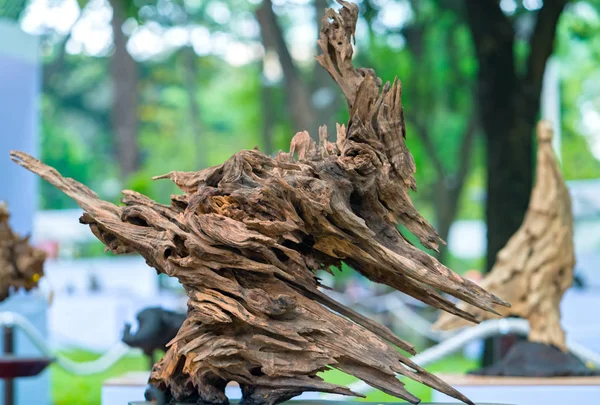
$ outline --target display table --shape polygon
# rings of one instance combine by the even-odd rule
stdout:
[[[6,344],[7,340],[12,341],[12,336],[8,340],[7,336],[12,334],[11,328],[4,327],[5,331],[4,336],[4,346],[5,354],[0,359],[0,377],[3,381],[3,405],[15,405],[15,378],[34,377],[41,373],[52,361],[52,359],[39,357],[37,358],[20,358],[12,355],[12,342]]]
[[[369,405],[369,404],[376,405],[406,405],[408,402],[383,402],[385,403],[377,402],[358,402],[355,400],[350,399],[347,401],[338,401],[316,400],[295,400],[291,399],[293,400],[287,402],[292,402],[296,405],[350,405],[354,404]],[[130,402],[129,405],[154,405],[150,402],[142,401],[140,402]],[[421,403],[418,405],[450,405],[450,403]],[[509,405],[507,404],[502,404],[478,403],[475,405]],[[190,403],[188,404],[182,403],[176,405],[196,405]],[[236,404],[237,400],[232,402]]]
[[[143,372],[130,372],[118,377],[109,379],[105,381],[102,387],[102,405],[123,405],[135,401],[143,400],[145,391],[148,385],[149,374],[148,370]],[[231,399],[237,399],[241,398],[241,390],[236,384],[230,383],[226,389],[226,395]]]
[[[501,377],[458,375],[437,375],[474,402],[493,402],[508,403],[516,405],[548,405],[581,404],[595,403],[592,399],[600,398],[600,377],[561,377],[547,378],[525,377]],[[433,391],[433,401],[456,403],[461,403],[443,394]]]
[[[20,405],[51,405],[49,377],[46,367],[50,364],[51,359],[41,355],[40,351],[30,340],[23,330],[9,326],[0,327],[0,403]],[[28,319],[42,336],[47,336],[46,319],[46,302],[44,298],[34,294],[22,295],[14,295],[0,303],[0,312],[16,313]]]
[[[102,397],[101,404],[105,405],[144,404],[151,404],[148,402],[144,402],[144,393],[148,385],[149,371],[144,372],[130,372],[118,377],[107,379],[102,386]],[[300,401],[306,404],[312,404],[318,401],[321,394],[316,392],[305,392],[296,398],[294,402],[300,404]],[[236,383],[232,382],[226,388],[226,394],[229,399],[236,400],[241,398],[241,389]],[[335,401],[324,401],[328,405],[334,405]]]

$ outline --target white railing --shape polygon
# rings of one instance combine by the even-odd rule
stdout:
[[[0,326],[17,327],[22,330],[32,343],[45,355],[54,359],[56,364],[68,372],[77,375],[89,375],[103,372],[109,369],[122,358],[131,353],[139,352],[139,350],[130,348],[121,342],[116,343],[113,347],[96,360],[84,362],[77,362],[59,355],[48,346],[43,337],[31,323],[31,322],[21,315],[13,312],[0,312]],[[504,335],[510,333],[522,335],[527,335],[529,331],[529,325],[526,320],[510,318],[485,321],[476,326],[467,328],[448,338],[442,342],[412,357],[412,361],[421,366],[426,366],[456,352],[471,342],[499,335]],[[584,361],[600,367],[600,355],[568,339],[567,346],[570,352]],[[348,386],[352,391],[365,394],[375,389],[360,380]],[[331,394],[325,394],[322,399],[341,399],[342,396]]]
[[[426,366],[458,351],[469,343],[473,341],[510,333],[514,334],[525,335],[529,334],[529,325],[526,320],[513,318],[492,320],[483,322],[478,325],[464,329],[455,335],[440,343],[412,357],[411,360],[420,366]],[[567,339],[567,346],[570,352],[581,359],[585,362],[590,362],[600,367],[600,355],[574,342]],[[349,389],[357,393],[367,394],[367,393],[376,389],[361,381],[358,381],[347,386]],[[322,396],[323,399],[334,400],[341,400],[343,396],[332,394],[327,394]]]
[[[87,375],[100,373],[107,370],[128,354],[138,352],[138,350],[130,348],[122,342],[118,342],[98,359],[92,361],[82,362],[77,362],[59,355],[52,350],[45,341],[43,337],[30,321],[18,313],[10,312],[0,312],[0,326],[17,327],[24,332],[28,338],[44,355],[53,359],[55,363],[68,372],[77,375]]]
[[[371,314],[386,313],[392,316],[394,320],[406,327],[411,329],[418,334],[436,342],[443,341],[456,334],[456,331],[436,331],[432,329],[432,323],[409,306],[405,301],[406,296],[396,291],[356,301],[349,300],[342,294],[331,291],[326,293],[342,304],[355,308],[362,314],[369,317]]]

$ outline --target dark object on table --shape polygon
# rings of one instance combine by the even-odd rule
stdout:
[[[588,368],[585,363],[571,353],[562,351],[555,347],[539,343],[526,341],[517,341],[510,349],[504,358],[493,365],[469,372],[472,375],[495,376],[532,377],[551,377],[584,376],[595,376],[600,375],[600,370]]]
[[[3,394],[4,405],[14,405],[14,379],[22,377],[31,377],[37,375],[47,367],[53,360],[49,358],[23,358],[14,356],[14,327],[6,325],[2,327],[3,337],[3,355],[0,359],[0,379],[4,379],[4,396]]]
[[[468,403],[469,399],[410,360],[404,352],[415,354],[414,347],[382,326],[323,294],[315,272],[341,266],[342,260],[373,281],[386,284],[428,304],[477,323],[477,319],[442,296],[440,290],[484,310],[509,304],[449,270],[426,252],[411,244],[399,231],[398,222],[415,234],[423,246],[436,250],[443,241],[413,206],[408,191],[416,189],[414,160],[406,145],[400,81],[383,84],[372,69],[356,69],[352,64],[352,41],[358,17],[358,6],[342,1],[339,13],[330,8],[323,19],[318,43],[323,52],[317,59],[339,85],[348,102],[350,119],[346,125],[337,125],[336,140],[330,143],[326,126],[320,128],[317,145],[306,131],[293,137],[289,153],[280,152],[274,159],[256,150],[243,150],[221,165],[196,172],[174,172],[158,177],[172,180],[184,194],[172,196],[170,205],[162,205],[134,191],[124,191],[123,208],[102,200],[88,188],[22,152],[11,152],[12,159],[64,191],[86,212],[80,219],[115,254],[138,251],[157,271],[179,279],[189,298],[187,318],[162,359],[153,368],[149,383],[181,402],[198,397],[203,404],[226,405],[225,387],[231,380],[240,384],[244,405],[275,405],[309,390],[359,396],[345,387],[325,382],[318,373],[333,368],[346,372],[391,395],[416,403],[420,400],[408,392],[396,375],[400,374]]]
[[[158,350],[166,351],[168,342],[174,338],[186,318],[186,314],[179,313],[158,307],[154,307],[144,309],[137,314],[138,328],[137,332],[132,335],[130,331],[131,327],[130,323],[125,325],[122,341],[129,346],[142,349],[145,355],[149,356],[153,361],[154,352]]]
[[[145,403],[150,403],[154,405],[166,405],[171,400],[167,397],[167,393],[151,385],[149,385],[145,391],[144,396],[146,401],[150,401]]]
[[[573,282],[573,287],[577,289],[581,289],[584,290],[588,288],[587,281],[584,275],[575,272]]]
[[[17,290],[24,289],[28,291],[37,286],[39,280],[43,275],[43,265],[46,258],[46,253],[39,249],[33,248],[29,243],[29,237],[22,237],[12,231],[9,224],[9,219],[10,215],[7,207],[4,202],[0,202],[0,302],[7,298],[11,289]]]
[[[35,376],[42,372],[47,366],[51,364],[53,360],[50,358],[43,357],[37,358],[31,358],[8,356],[2,356],[0,359],[0,379],[12,379],[22,377],[30,377]]]

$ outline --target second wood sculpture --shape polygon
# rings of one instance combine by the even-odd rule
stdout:
[[[184,194],[172,196],[170,205],[161,205],[134,191],[124,191],[123,208],[101,200],[90,189],[23,153],[11,152],[12,159],[70,195],[85,212],[79,222],[89,225],[93,233],[114,253],[139,252],[156,271],[178,278],[189,296],[187,317],[163,359],[154,366],[149,383],[181,402],[195,400],[203,404],[226,404],[225,387],[232,380],[242,387],[242,405],[278,403],[310,390],[358,396],[347,388],[324,382],[317,374],[331,368],[346,372],[391,395],[416,403],[420,400],[408,392],[396,375],[406,376],[470,404],[466,397],[416,364],[397,349],[414,354],[414,346],[394,335],[390,330],[336,302],[323,293],[315,273],[346,262],[371,280],[389,285],[421,301],[476,323],[477,318],[458,308],[438,292],[446,292],[485,311],[508,304],[446,268],[433,257],[410,244],[397,229],[398,222],[415,234],[424,246],[436,250],[441,238],[413,207],[407,189],[415,189],[413,159],[404,142],[405,134],[399,81],[383,84],[371,69],[355,69],[351,62],[353,52],[352,41],[358,17],[358,6],[341,1],[341,11],[327,10],[318,42],[323,52],[317,59],[339,85],[348,102],[350,118],[347,125],[338,125],[336,141],[329,142],[327,128],[320,128],[318,145],[305,131],[295,135],[289,151],[272,158],[256,150],[243,150],[221,165],[196,172],[172,172],[159,178],[171,179]]]
[[[575,260],[573,241],[573,219],[569,192],[563,179],[552,149],[552,128],[548,122],[542,120],[537,127],[538,148],[537,155],[536,182],[532,192],[529,206],[522,225],[498,254],[496,262],[490,272],[482,281],[482,287],[508,300],[512,304],[511,308],[496,307],[501,316],[518,316],[528,320],[530,324],[529,341],[552,346],[566,352],[565,334],[560,324],[560,302],[564,293],[572,284]],[[434,326],[440,329],[451,329],[467,325],[462,319],[443,313]],[[462,309],[475,313],[483,319],[494,316],[476,308],[459,305]]]
[[[9,213],[7,205],[3,202],[0,202],[0,302],[8,298],[11,289],[16,290],[24,289],[28,291],[37,286],[39,280],[43,275],[43,267],[46,256],[45,252],[39,249],[32,247],[29,243],[29,237],[22,237],[16,234],[11,228],[9,222]]]

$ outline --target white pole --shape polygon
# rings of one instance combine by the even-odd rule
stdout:
[[[11,38],[0,42],[0,121],[3,125],[0,138],[0,199],[6,202],[11,215],[10,222],[13,229],[24,236],[32,231],[33,219],[37,206],[37,178],[16,165],[9,159],[9,150],[14,149],[37,155],[39,123],[38,104],[40,96],[40,69],[38,53],[39,45],[38,38],[22,32],[16,22],[0,21],[0,38]]]
[[[17,233],[24,235],[33,231],[33,222],[38,200],[37,178],[13,163],[9,157],[10,149],[20,150],[38,157],[40,81],[41,71],[39,52],[39,39],[22,31],[16,22],[0,21],[0,100],[0,122],[2,126],[0,134],[0,200],[6,201],[11,216],[10,224]],[[47,338],[47,306],[46,299],[33,292],[29,294],[14,294],[0,304],[0,311],[14,311],[18,312],[36,326],[42,337]],[[46,371],[34,378],[24,378],[15,380],[15,404],[20,405],[50,405],[50,373]],[[30,357],[40,355],[35,347],[20,331],[15,336],[15,356]]]

